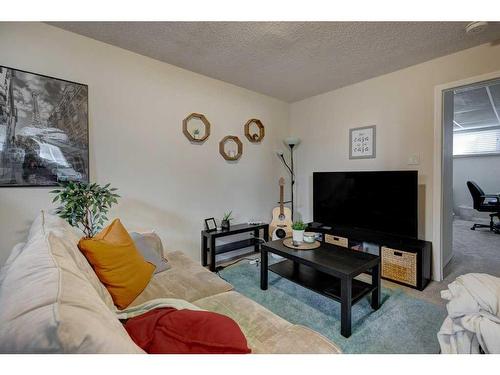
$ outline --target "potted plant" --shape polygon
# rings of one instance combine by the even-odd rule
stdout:
[[[233,220],[232,213],[232,211],[229,212],[224,214],[224,215],[221,222],[221,226],[222,230],[229,230],[230,228],[230,221]]]
[[[200,129],[196,128],[197,129],[194,129],[193,133],[193,137],[194,139],[198,139],[198,137],[200,133]]]
[[[61,184],[59,189],[50,192],[55,195],[53,203],[60,201],[61,205],[56,210],[56,214],[67,221],[69,224],[82,230],[86,238],[90,238],[99,232],[107,219],[107,214],[112,205],[116,203],[119,195],[115,193],[116,188],[110,188],[110,184],[102,186],[95,183],[71,182],[65,182]]]
[[[293,242],[295,242],[302,243],[304,239],[304,232],[307,226],[302,220],[296,220],[292,225],[292,238]]]

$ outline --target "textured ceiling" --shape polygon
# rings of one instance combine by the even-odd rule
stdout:
[[[491,23],[485,31],[477,35],[468,35],[463,31],[467,22],[51,22],[52,25],[199,73],[290,102],[299,100],[451,53],[500,38],[500,23]]]

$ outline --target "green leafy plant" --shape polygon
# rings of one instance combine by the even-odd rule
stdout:
[[[200,133],[200,129],[196,128],[197,129],[194,129],[193,133],[193,137],[196,139]]]
[[[307,227],[307,225],[301,220],[296,220],[292,225],[292,229],[295,230],[301,231],[306,229]]]
[[[223,217],[222,220],[225,221],[229,221],[233,220],[232,213],[232,211],[228,212],[226,212]]]
[[[110,184],[103,186],[93,183],[89,184],[80,182],[65,182],[60,184],[59,188],[50,192],[55,195],[52,203],[59,202],[62,204],[56,209],[56,214],[67,221],[72,226],[81,229],[86,237],[91,238],[99,231],[108,219],[107,214],[112,205],[115,204],[120,196],[115,193],[116,188],[110,188]]]

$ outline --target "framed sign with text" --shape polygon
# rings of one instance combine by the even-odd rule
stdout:
[[[349,155],[349,159],[353,159],[376,158],[376,125],[350,129],[349,132],[350,146]]]

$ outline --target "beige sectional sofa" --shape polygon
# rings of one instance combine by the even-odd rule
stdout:
[[[144,353],[129,337],[116,315],[116,309],[109,294],[77,247],[79,234],[63,220],[55,216],[42,213],[32,225],[26,243],[16,246],[0,273],[0,353],[7,353]],[[217,312],[231,317],[238,323],[246,336],[253,353],[340,353],[335,345],[319,334],[305,327],[291,324],[258,304],[235,291],[231,285],[199,265],[181,252],[164,252],[160,240],[156,237],[157,249],[171,264],[170,269],[154,275],[146,289],[137,297],[132,306],[157,298],[176,298],[186,300],[203,309]]]

